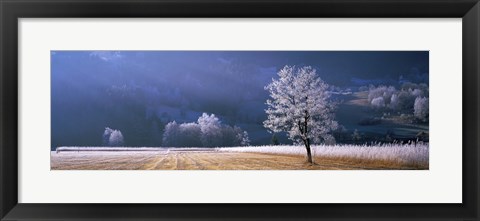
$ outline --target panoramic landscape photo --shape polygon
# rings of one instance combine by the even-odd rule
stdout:
[[[429,51],[51,51],[51,138],[50,157],[52,170],[366,170],[429,170]]]

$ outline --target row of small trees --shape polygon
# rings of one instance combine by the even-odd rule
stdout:
[[[203,115],[198,118],[197,122],[183,123],[179,124],[174,121],[167,124],[164,131],[162,143],[167,147],[220,147],[243,146],[249,145],[250,141],[247,132],[236,126],[233,127],[228,125],[222,124],[220,120],[213,114],[209,115],[203,112]]]
[[[380,86],[376,87],[372,86],[368,89],[368,100],[371,106],[378,109],[385,109],[403,112],[412,113],[418,119],[424,121],[428,121],[429,107],[429,93],[428,86],[425,84],[406,83],[402,85],[401,90],[397,90],[394,86]]]
[[[205,113],[199,117],[198,122],[183,123],[179,124],[174,121],[167,124],[164,131],[162,142],[164,147],[215,147],[248,146],[250,142],[247,132],[236,126],[232,127],[232,126],[222,124],[220,120],[213,114],[209,115]],[[121,131],[106,127],[103,136],[103,145],[108,146],[124,146],[124,139]]]

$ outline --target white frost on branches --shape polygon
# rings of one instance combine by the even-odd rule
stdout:
[[[377,97],[373,99],[372,98],[371,104],[372,106],[377,108],[381,108],[385,107],[385,102],[383,97]]]
[[[244,131],[242,136],[241,137],[241,146],[249,146],[250,144],[250,140],[248,134],[248,132],[246,131]]]
[[[320,143],[327,138],[330,139],[329,133],[339,127],[338,124],[334,119],[334,115],[333,111],[335,106],[329,99],[329,94],[327,90],[329,86],[317,76],[316,70],[311,67],[305,67],[299,68],[286,66],[278,72],[279,79],[272,79],[271,83],[264,88],[269,91],[271,99],[267,100],[268,109],[266,111],[268,118],[264,123],[264,126],[274,132],[286,131],[290,139],[297,143],[306,142]]]
[[[371,106],[378,109],[388,109],[401,112],[409,112],[414,111],[415,100],[418,98],[428,98],[429,92],[428,85],[424,84],[405,83],[401,86],[400,90],[396,90],[394,86],[385,86],[381,85],[377,87],[371,85],[368,91],[368,100]]]
[[[221,122],[214,114],[208,115],[207,113],[203,113],[201,117],[199,117],[197,121],[200,126],[200,127],[202,134],[202,142],[203,146],[207,147],[211,147],[220,146],[221,144],[221,135],[222,137],[221,128]]]
[[[103,135],[103,145],[108,146],[109,144],[109,142],[110,136],[113,131],[114,130],[108,127],[106,127],[104,132]]]
[[[163,137],[162,144],[165,146],[175,146],[178,144],[176,144],[178,139],[179,133],[179,126],[174,120],[173,122],[169,122],[165,127]]]
[[[113,146],[123,146],[124,142],[123,134],[122,134],[120,130],[115,130],[108,127],[106,127],[104,132],[103,135],[103,139],[104,145]]]
[[[418,97],[415,99],[414,108],[414,116],[421,120],[425,121],[427,119],[429,112],[429,99],[425,97]]]
[[[207,113],[203,113],[196,122],[185,123],[179,124],[174,121],[167,124],[164,131],[163,138],[163,146],[170,147],[209,147],[232,146],[248,146],[250,143],[247,132],[242,130],[240,127],[222,124],[220,120],[213,114],[208,115]]]

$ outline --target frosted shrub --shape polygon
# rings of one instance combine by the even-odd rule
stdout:
[[[423,121],[427,121],[429,112],[429,99],[425,97],[418,97],[415,99],[414,108],[414,116],[419,119]]]
[[[104,132],[103,135],[103,145],[108,146],[109,144],[109,142],[110,136],[113,131],[111,128],[107,127],[106,127]]]
[[[241,144],[242,146],[246,146],[250,145],[250,141],[247,131],[244,131],[241,137]]]
[[[177,141],[178,141],[179,133],[179,126],[174,120],[173,122],[169,122],[165,127],[162,142],[163,146],[169,146],[174,147],[178,146]]]
[[[108,127],[106,127],[104,132],[103,135],[103,143],[104,145],[113,146],[123,146],[124,142],[123,134],[122,134],[120,130],[115,130]]]
[[[221,145],[224,146],[240,146],[241,144],[243,131],[238,127],[237,126],[233,127],[226,125],[222,125],[221,130],[221,137],[222,141]]]
[[[393,109],[394,110],[398,108],[399,102],[398,96],[397,94],[393,94],[391,97],[390,104],[389,103],[389,108]]]
[[[415,95],[414,97],[411,92],[403,90],[402,91],[398,93],[398,104],[397,106],[399,110],[412,111],[413,109],[415,99]]]
[[[197,122],[200,126],[202,134],[202,142],[203,146],[207,147],[211,147],[220,146],[222,133],[221,132],[221,123],[219,119],[213,114],[209,115],[205,113],[203,113],[201,117],[199,117]]]
[[[379,86],[377,88],[373,87],[369,89],[368,100],[370,102],[371,102],[376,98],[382,97],[384,101],[386,104],[390,103],[391,96],[397,92],[394,86]]]
[[[371,105],[376,108],[381,108],[385,107],[385,102],[383,97],[378,97],[376,98],[375,98],[371,101]]]
[[[411,91],[412,96],[416,97],[420,97],[425,95],[424,94],[422,90],[418,89],[415,89]]]

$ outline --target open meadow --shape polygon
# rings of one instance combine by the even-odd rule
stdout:
[[[367,146],[353,145],[317,146],[313,147],[314,164],[307,163],[304,154],[305,149],[299,146],[269,146],[247,147],[217,148],[130,148],[60,147],[51,152],[51,170],[58,170],[365,170],[381,170],[390,169],[407,170],[428,169],[428,145],[424,144],[390,145]]]

